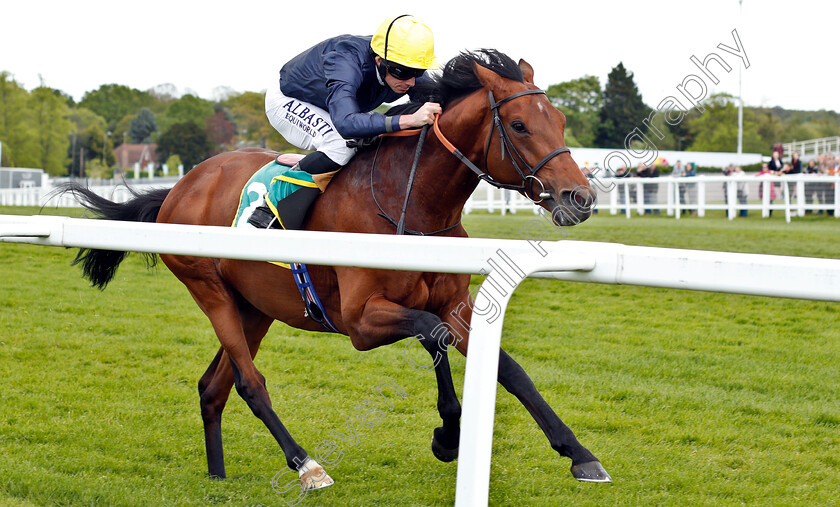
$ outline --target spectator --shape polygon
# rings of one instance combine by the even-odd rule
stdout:
[[[825,195],[824,199],[827,206],[833,207],[827,211],[827,215],[834,216],[835,196],[836,189],[835,191],[836,179],[835,182],[827,183],[825,189]],[[840,174],[840,156],[833,157],[833,161],[828,162],[825,169],[827,175],[835,175]]]
[[[626,165],[622,164],[615,173],[614,178],[626,178],[631,176],[631,172],[627,169]],[[616,191],[618,191],[618,201],[620,205],[625,205],[625,186],[628,184],[625,182],[624,184],[616,187]],[[626,213],[626,209],[621,207],[621,214]]]
[[[676,177],[684,177],[685,175],[685,169],[680,160],[677,160],[674,167],[673,167],[671,172],[671,176]]]
[[[697,203],[696,195],[696,191],[697,192],[695,183],[689,183],[684,185],[688,188],[686,188],[686,204],[690,204],[692,202]],[[687,162],[685,172],[685,177],[695,177],[697,173],[696,168],[696,164],[692,162]],[[691,215],[696,215],[698,211],[693,210]]]
[[[797,152],[794,152],[790,163],[784,164],[781,172],[785,175],[797,175],[802,173],[802,166]],[[796,189],[796,184],[789,182],[785,182],[791,202],[795,201]]]
[[[761,170],[756,176],[760,177],[764,176],[767,177],[775,175],[775,173],[769,169],[768,163],[763,163]],[[777,196],[775,188],[775,184],[773,182],[769,182],[767,186],[769,189],[769,203],[772,205]],[[759,184],[759,197],[763,202],[764,194],[764,184],[763,182]],[[772,217],[772,209],[770,209],[769,213]]]
[[[660,215],[660,209],[658,208],[658,196],[659,184],[657,183],[647,185],[650,187],[650,202],[657,206],[657,207],[653,209],[653,214]],[[660,172],[658,168],[661,159],[657,159],[652,163],[651,168],[651,178],[657,178],[660,176]]]
[[[658,184],[654,183],[645,183],[643,186],[643,206],[650,206],[656,199],[656,192],[658,189]],[[655,165],[647,166],[643,163],[639,163],[637,167],[636,176],[642,178],[657,178],[660,176],[658,169]],[[659,210],[645,207],[644,214],[652,214],[655,210],[655,214],[659,214]]]
[[[802,174],[802,166],[801,161],[799,157],[799,153],[794,151],[790,164],[791,164],[791,168],[787,174]]]
[[[770,161],[768,164],[769,170],[777,174],[781,172],[783,168],[783,164],[780,157],[780,152],[774,150]]]
[[[748,217],[748,211],[745,207],[749,196],[749,192],[748,183],[745,181],[740,181],[736,183],[737,194],[736,192],[738,202],[741,207],[739,211],[739,217]],[[736,165],[731,175],[739,177],[745,175],[741,167]]]
[[[782,157],[784,153],[784,148],[781,142],[777,141],[775,145],[773,145],[772,150],[772,151],[777,152],[779,153],[779,157]]]
[[[637,178],[644,177],[648,170],[647,166],[643,163],[640,162],[635,170],[631,173],[631,177]],[[630,200],[632,204],[636,204],[638,200],[638,191],[637,193],[638,186],[634,185],[630,191]],[[644,206],[645,196],[646,194],[644,185],[642,184],[642,203]]]
[[[730,164],[730,165],[723,169],[722,170],[724,176],[731,176],[735,172],[735,168],[734,164]],[[728,189],[728,182],[724,182],[722,185],[723,194],[724,196],[725,204],[729,205],[728,198],[729,194]]]
[[[806,181],[804,184],[804,188],[806,207],[806,214],[810,214],[813,212],[810,208],[814,201],[813,197],[816,193],[817,200],[820,204],[824,204],[821,194],[821,183]],[[805,174],[814,175],[819,174],[819,169],[816,160],[812,159],[808,163],[804,171]],[[826,158],[821,156],[820,158],[824,160]],[[818,214],[822,214],[821,210]]]
[[[688,177],[692,177],[696,176],[696,164],[692,162],[688,162],[686,165],[686,172],[685,176]]]
[[[671,176],[677,178],[682,178],[686,176],[686,170],[681,161],[677,159],[676,163],[671,172]],[[677,188],[678,200],[681,205],[685,203],[686,189],[686,185],[682,183],[678,183]],[[686,209],[681,212],[686,213]]]

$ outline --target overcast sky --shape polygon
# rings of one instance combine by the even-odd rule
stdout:
[[[714,51],[733,69],[728,73],[713,62],[709,66],[721,83],[708,89],[738,95],[739,58],[717,48],[719,44],[736,47],[732,32],[736,29],[751,66],[742,70],[742,94],[745,104],[812,110],[825,109],[840,111],[840,3],[815,0],[744,0],[741,11],[737,0],[709,0],[701,2],[638,0],[633,2],[586,0],[571,2],[499,1],[438,1],[398,2],[264,0],[214,1],[147,0],[142,2],[28,0],[5,2],[0,9],[0,70],[9,71],[29,91],[43,82],[80,100],[85,93],[112,82],[143,90],[166,82],[210,100],[216,87],[229,87],[237,91],[264,91],[283,63],[304,49],[328,37],[343,33],[370,35],[386,16],[408,13],[421,17],[435,32],[437,56],[444,62],[464,49],[495,48],[534,65],[536,84],[542,88],[589,74],[599,77],[603,86],[610,69],[620,61],[632,72],[646,103],[654,107],[664,99],[678,94],[677,87],[687,76],[701,74],[689,57],[703,59]]]

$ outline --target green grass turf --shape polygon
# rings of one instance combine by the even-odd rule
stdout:
[[[614,477],[612,485],[578,483],[568,474],[569,460],[558,457],[523,407],[502,389],[498,395],[490,496],[491,505],[829,505],[840,497],[840,308],[832,303],[528,279],[517,289],[506,317],[503,346],[528,371],[550,404]],[[207,480],[196,383],[219,346],[212,329],[183,286],[163,266],[147,271],[140,255],[129,256],[105,292],[89,288],[72,262],[74,250],[0,243],[0,454],[0,505],[279,505],[296,500],[294,491],[279,495],[270,484],[286,462],[269,433],[234,393],[223,419],[228,481]],[[404,357],[405,342],[360,354],[343,337],[295,330],[278,323],[271,329],[255,362],[264,374],[277,411],[299,442],[312,452],[324,440],[336,441],[341,460],[329,469],[336,485],[310,494],[298,505],[445,505],[453,503],[456,465],[439,463],[428,449],[432,430],[437,424],[434,375],[410,369]],[[787,225],[781,217],[728,220],[723,218],[611,217],[603,214],[564,232],[569,239],[660,246],[840,258],[840,219],[809,216]],[[510,216],[471,214],[463,222],[473,236],[516,238],[535,216],[523,212]],[[357,423],[356,408],[383,379],[393,379],[405,392],[372,428]],[[456,386],[460,395],[465,360],[451,355]],[[334,436],[348,433],[348,420],[355,426],[357,442],[353,445]],[[35,214],[38,209],[0,208],[0,213]],[[289,474],[277,477],[281,486],[291,480]],[[564,237],[551,229],[551,240]]]

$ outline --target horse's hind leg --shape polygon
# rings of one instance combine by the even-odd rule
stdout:
[[[211,381],[204,391],[203,397],[226,397],[229,391],[232,377],[238,393],[257,417],[263,422],[275,438],[285,454],[287,464],[291,469],[298,470],[305,488],[310,489],[331,485],[332,481],[318,464],[309,458],[305,450],[294,440],[273,409],[265,384],[265,379],[254,364],[249,344],[245,334],[246,327],[236,301],[238,297],[223,280],[207,277],[208,269],[201,278],[179,277],[210,320],[225,351],[219,358],[214,376],[219,378],[217,386]],[[208,464],[216,470],[210,470],[211,475],[224,474],[222,462],[220,430],[215,425],[220,419],[220,410],[216,419],[212,419],[209,433],[211,453],[208,457]],[[167,263],[175,274],[180,272]]]
[[[224,349],[220,348],[214,359],[200,380],[198,386],[202,418],[204,426],[206,451],[209,475],[215,478],[226,478],[225,472],[221,428],[221,417],[234,382],[233,371],[230,365],[230,360]],[[241,302],[239,306],[243,325],[243,329],[252,359],[255,357],[261,342],[273,320],[260,312],[247,303]]]
[[[358,315],[354,319],[344,314],[345,323],[351,325],[350,336],[354,346],[360,350],[366,350],[397,341],[406,337],[416,337],[433,359],[431,364],[423,364],[412,357],[411,361],[415,361],[414,367],[421,371],[427,371],[433,367],[435,372],[438,390],[437,408],[442,420],[442,426],[434,430],[432,441],[432,449],[435,456],[442,461],[449,462],[457,458],[460,433],[461,407],[454,388],[446,348],[441,352],[439,343],[448,344],[450,335],[438,316],[428,312],[405,308],[381,297],[375,297],[366,301]]]
[[[208,465],[208,472],[211,478],[226,478],[225,472],[221,428],[221,417],[232,386],[232,375],[230,385],[225,389],[220,389],[217,381],[220,361],[224,358],[225,363],[229,360],[221,347],[214,359],[200,380],[198,386],[202,419],[204,427],[206,453]]]

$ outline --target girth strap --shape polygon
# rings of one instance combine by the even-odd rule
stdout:
[[[323,326],[328,331],[336,333],[340,333],[327,314],[322,303],[317,294],[310,278],[307,266],[302,263],[290,263],[293,278],[298,288],[304,303],[305,310],[304,315],[309,317]]]

